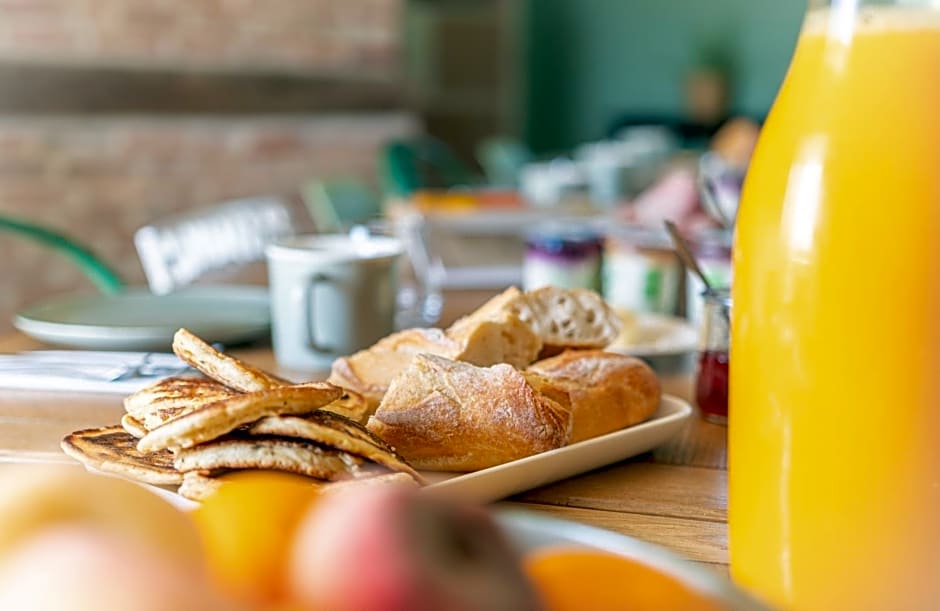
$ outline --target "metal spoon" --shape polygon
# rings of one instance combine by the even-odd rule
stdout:
[[[693,254],[686,240],[681,234],[676,226],[672,221],[666,220],[665,225],[672,239],[677,252],[683,263],[699,277],[708,291],[713,291],[715,288],[711,284],[699,265]]]
[[[681,234],[676,226],[672,221],[666,220],[665,225],[672,239],[678,255],[687,268],[693,271],[694,274],[700,278],[708,294],[714,294],[718,289],[711,284],[696,260],[686,240]],[[724,322],[730,327],[730,317],[727,309],[723,308],[721,311]]]

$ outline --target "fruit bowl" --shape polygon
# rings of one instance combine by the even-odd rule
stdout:
[[[632,560],[673,578],[695,592],[706,596],[728,611],[769,611],[769,608],[734,586],[729,580],[704,567],[692,563],[661,547],[610,531],[565,520],[547,517],[524,511],[512,510],[497,510],[495,514],[496,519],[518,549],[524,554],[551,547],[572,546],[581,546],[603,551]]]

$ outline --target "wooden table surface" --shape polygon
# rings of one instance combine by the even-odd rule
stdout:
[[[728,563],[726,525],[727,488],[725,427],[707,423],[696,413],[673,440],[651,453],[510,498],[499,505],[524,509],[593,525],[663,545],[692,560],[725,572]],[[120,395],[0,390],[0,462],[74,462],[59,451],[59,439],[73,430],[117,423],[124,412]],[[659,372],[665,392],[689,399],[692,392],[692,374],[688,363]],[[242,359],[296,378],[296,373],[278,370],[269,346],[260,346],[231,351]],[[442,320],[445,324],[486,297],[471,294],[450,298]],[[27,337],[15,333],[0,339],[0,353],[43,347]]]

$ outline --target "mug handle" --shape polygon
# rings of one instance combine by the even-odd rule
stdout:
[[[332,284],[333,280],[327,276],[320,274],[316,274],[309,279],[304,291],[304,299],[303,308],[305,324],[307,345],[315,351],[325,353],[333,353],[334,351],[328,347],[318,344],[315,334],[315,326],[313,322],[315,318],[313,306],[313,294],[315,289],[318,284]]]

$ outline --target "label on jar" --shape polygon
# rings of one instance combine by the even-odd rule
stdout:
[[[603,284],[605,299],[612,305],[633,311],[672,314],[676,311],[679,291],[680,265],[674,254],[667,251],[610,249],[605,255]]]
[[[535,255],[530,255],[525,260],[523,271],[523,290],[531,290],[545,286],[553,285],[564,288],[585,288],[595,290],[599,289],[599,273],[600,261],[598,256],[586,257],[576,261],[565,260],[555,257],[546,257]]]

